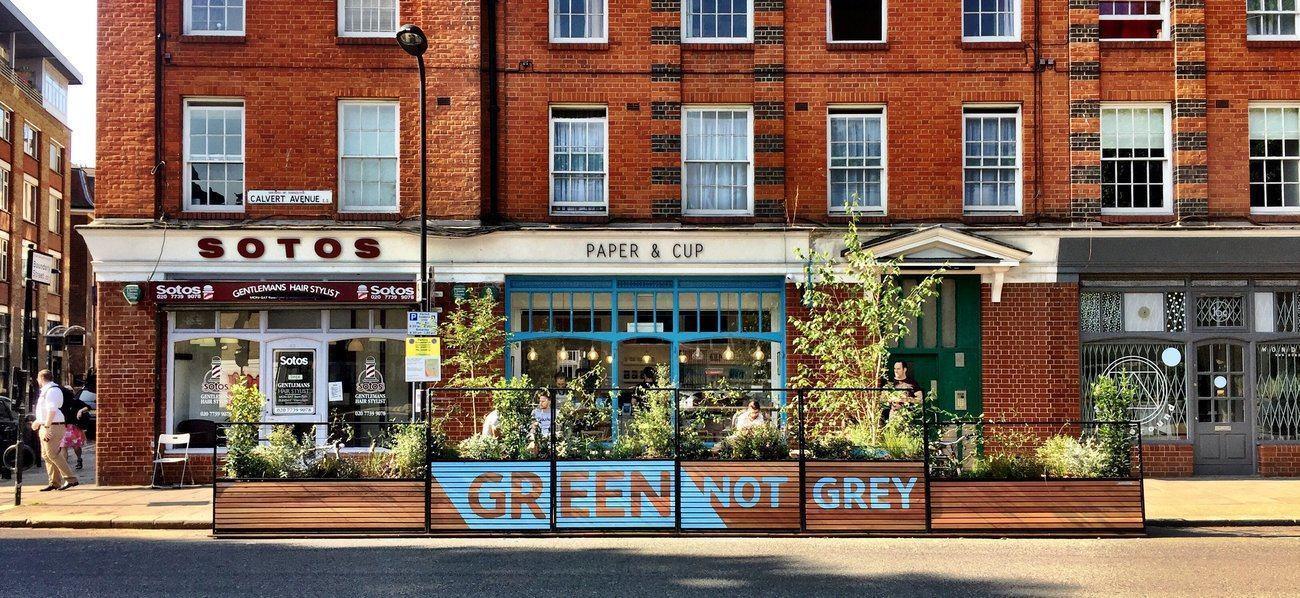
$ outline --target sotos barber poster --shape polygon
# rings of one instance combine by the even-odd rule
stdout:
[[[274,370],[273,405],[272,414],[277,415],[310,415],[315,413],[314,370],[315,352],[307,350],[276,350],[274,354]]]

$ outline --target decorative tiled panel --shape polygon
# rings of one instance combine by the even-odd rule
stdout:
[[[1098,292],[1080,294],[1080,332],[1091,333],[1122,332],[1124,320],[1123,311],[1123,295],[1118,292]]]
[[[1164,293],[1165,330],[1168,332],[1181,332],[1185,330],[1186,326],[1186,316],[1185,293],[1181,291],[1176,291]]]
[[[1196,326],[1202,328],[1239,328],[1245,326],[1244,297],[1238,293],[1229,295],[1202,295],[1197,297],[1196,304]]]

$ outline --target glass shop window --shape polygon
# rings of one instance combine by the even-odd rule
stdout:
[[[175,343],[171,374],[173,387],[172,408],[173,433],[189,433],[193,435],[191,446],[195,448],[210,447],[217,441],[216,424],[229,422],[228,404],[230,388],[244,381],[257,386],[260,382],[260,346],[257,342],[230,338],[201,338]]]

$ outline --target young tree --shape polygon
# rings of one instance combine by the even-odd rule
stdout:
[[[441,327],[443,342],[448,353],[445,363],[453,373],[443,386],[450,388],[495,388],[503,381],[503,360],[506,338],[504,317],[497,312],[497,302],[493,292],[487,289],[469,288],[463,297],[455,300],[455,307],[450,313]],[[478,393],[473,393],[470,400],[472,422],[478,422]]]
[[[909,333],[909,324],[921,314],[924,304],[936,295],[941,271],[933,273],[908,290],[903,287],[899,262],[877,260],[861,239],[856,222],[851,220],[843,239],[845,249],[839,260],[823,251],[801,256],[808,261],[809,279],[799,284],[807,311],[806,315],[790,319],[790,324],[797,333],[792,343],[794,351],[807,356],[808,360],[799,362],[791,382],[794,387],[877,388],[886,378],[891,348]],[[811,392],[807,398],[812,415],[808,422],[814,434],[836,433],[852,428],[864,428],[870,438],[877,438],[880,431],[880,416],[885,398],[884,393],[868,391],[846,392]]]

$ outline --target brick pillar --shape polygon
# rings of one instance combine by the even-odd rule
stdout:
[[[1206,78],[1206,33],[1204,0],[1174,0],[1171,17],[1175,65],[1175,103],[1172,125],[1174,152],[1175,213],[1178,220],[1202,220],[1208,216],[1208,198],[1207,123],[1205,109],[1207,101]]]
[[[783,113],[786,105],[785,83],[786,57],[784,3],[766,2],[755,4],[754,59],[754,101],[756,105],[778,106]],[[759,121],[756,110],[754,125],[755,191],[754,214],[758,219],[784,221],[786,212],[785,120],[766,118]]]
[[[1069,0],[1069,52],[1070,160],[1070,203],[1071,219],[1075,221],[1091,221],[1099,217],[1101,209],[1100,190],[1101,169],[1100,156],[1100,82],[1098,0]]]
[[[98,332],[96,339],[98,407],[96,462],[97,482],[101,485],[148,485],[152,456],[162,414],[156,395],[156,383],[163,372],[156,371],[155,354],[161,341],[156,332],[157,307],[148,293],[134,306],[128,304],[121,293],[125,283],[101,282],[98,286],[98,303],[97,310]]]
[[[679,218],[682,213],[681,170],[681,96],[682,60],[681,40],[684,35],[681,25],[682,0],[651,0],[651,124],[650,128],[652,157],[650,168],[650,180],[644,182],[650,190],[650,214],[645,215],[657,220]]]

